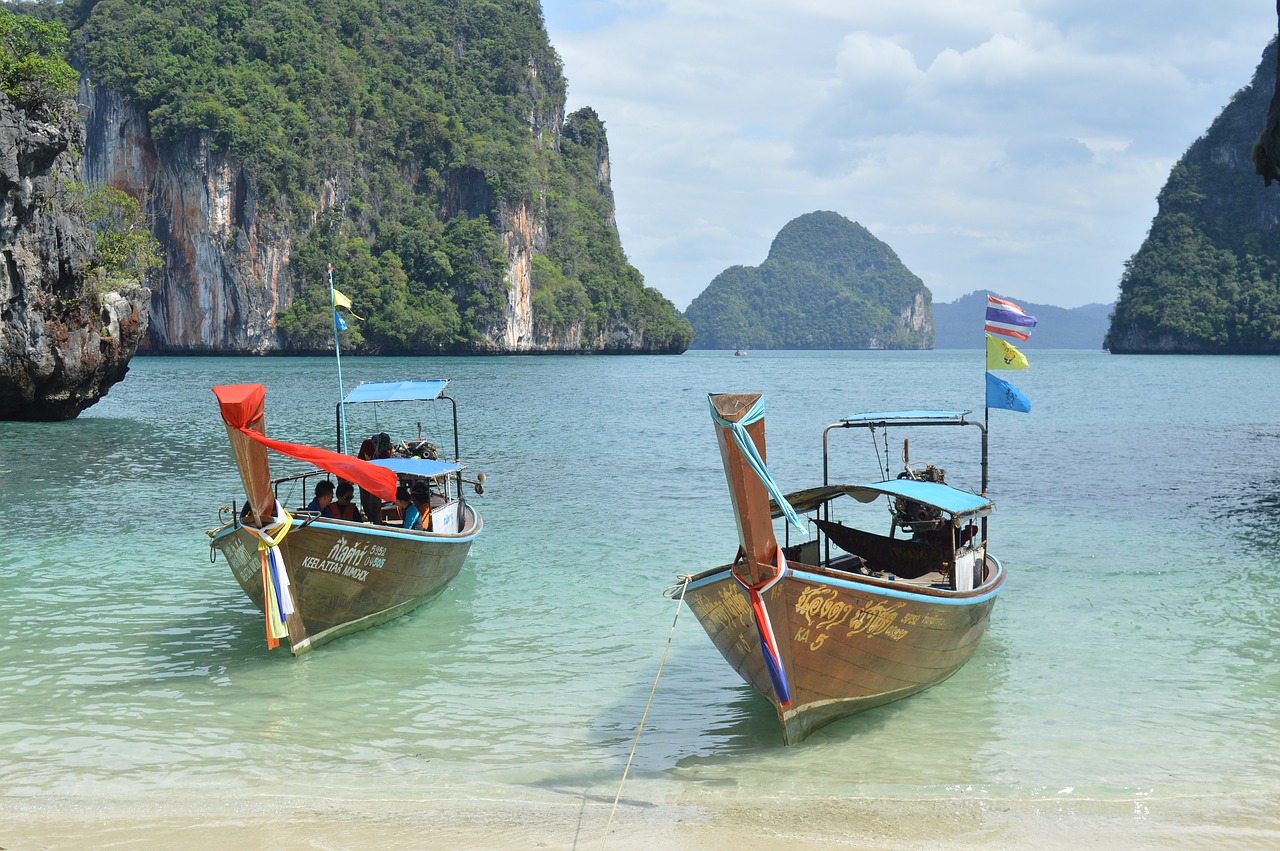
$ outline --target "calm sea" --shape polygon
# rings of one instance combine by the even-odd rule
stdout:
[[[143,802],[158,813],[220,800],[425,800],[437,793],[507,801],[578,801],[597,812],[613,801],[674,622],[674,637],[623,792],[628,808],[716,807],[743,800],[960,800],[992,811],[1041,809],[1193,824],[1199,811],[1275,840],[1280,825],[1280,358],[1119,357],[1027,347],[1031,369],[1005,375],[1033,401],[1033,414],[991,411],[991,539],[1010,576],[978,653],[958,675],[926,693],[828,726],[799,747],[782,748],[772,712],[724,663],[692,615],[661,595],[679,576],[731,560],[737,543],[706,401],[707,392],[765,392],[770,466],[786,491],[820,482],[822,427],[850,413],[911,407],[968,409],[982,404],[983,356],[976,352],[692,352],[680,357],[518,357],[343,360],[344,381],[444,376],[458,402],[464,462],[489,478],[478,504],[486,525],[457,583],[416,613],[297,658],[265,648],[262,623],[222,562],[210,563],[207,532],[241,492],[210,386],[254,381],[266,385],[269,435],[332,446],[337,380],[331,359],[136,358],[125,381],[75,422],[0,426],[0,808],[54,807],[61,801]],[[952,482],[977,488],[972,436],[932,457],[912,442],[912,458],[947,466]],[[873,477],[875,459],[865,437],[843,444],[834,477]],[[349,426],[352,441],[385,429],[398,440],[413,431],[387,411]]]

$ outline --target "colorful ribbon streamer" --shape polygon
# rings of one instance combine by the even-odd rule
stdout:
[[[768,613],[763,600],[763,594],[772,588],[788,574],[789,570],[780,546],[777,550],[777,572],[773,577],[751,586],[734,572],[734,579],[748,592],[760,639],[764,661],[780,705],[787,708],[792,704],[789,686]]]
[[[264,595],[264,608],[268,648],[273,649],[279,645],[279,639],[288,637],[287,617],[295,611],[284,561],[279,545],[292,528],[292,517],[277,500],[275,504],[275,520],[262,528],[243,526],[241,527],[258,538]]]

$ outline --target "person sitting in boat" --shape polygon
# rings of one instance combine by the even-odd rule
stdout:
[[[401,484],[397,490],[395,503],[404,529],[410,529],[414,523],[418,521],[419,517],[418,509],[413,504],[409,488]]]
[[[407,523],[405,527],[421,531],[431,531],[431,491],[429,481],[418,481],[413,484],[410,493],[414,507],[418,514],[413,525]]]
[[[354,492],[354,485],[346,481],[340,481],[336,488],[335,495],[336,499],[327,506],[322,512],[323,516],[355,522],[365,522],[359,509],[353,504]]]
[[[388,433],[379,433],[363,441],[358,453],[358,459],[365,460],[383,459],[392,457],[392,442]],[[382,499],[361,487],[360,505],[365,517],[372,523],[383,523],[384,519]]]
[[[332,482],[326,479],[318,482],[315,487],[314,496],[313,500],[306,506],[305,511],[312,512],[319,514],[324,514],[328,506],[332,503],[334,494],[334,486]]]

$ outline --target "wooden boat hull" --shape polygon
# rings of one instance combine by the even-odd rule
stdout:
[[[291,653],[299,655],[346,634],[365,629],[407,613],[441,593],[459,573],[475,538],[481,531],[481,519],[467,508],[470,531],[456,535],[433,535],[403,531],[399,528],[334,520],[294,518],[293,528],[280,544],[302,633],[291,624]],[[213,533],[211,546],[223,554],[240,586],[259,609],[265,611],[261,561],[257,538],[238,524],[230,524]]]
[[[791,563],[788,574],[762,596],[790,692],[791,706],[782,706],[765,664],[760,636],[747,591],[734,579],[732,564],[693,577],[684,597],[722,655],[744,680],[775,705],[786,744],[794,744],[833,720],[907,697],[944,680],[969,661],[985,631],[994,602],[1006,579],[1003,569],[994,557],[987,555],[985,582],[970,592],[962,592],[909,585]]]

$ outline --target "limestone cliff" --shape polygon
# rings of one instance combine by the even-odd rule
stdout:
[[[331,347],[332,322],[323,269],[332,261],[340,290],[364,309],[342,340],[356,352],[394,354],[461,352],[681,352],[693,337],[687,322],[627,261],[617,232],[603,122],[588,108],[566,117],[563,69],[547,38],[538,3],[525,0],[385,0],[356,13],[343,2],[284,0],[272,7],[228,7],[206,0],[114,0],[65,10],[64,17],[83,44],[81,103],[86,119],[85,175],[142,198],[166,262],[154,285],[148,349],[159,352],[312,352]]]
[[[281,199],[273,209],[265,208],[240,166],[227,153],[214,150],[207,135],[196,136],[180,144],[163,144],[152,140],[146,115],[115,93],[86,84],[79,90],[87,134],[82,171],[86,180],[113,185],[142,200],[155,235],[163,247],[165,264],[154,283],[150,309],[150,337],[142,348],[157,351],[202,353],[215,352],[264,353],[278,348],[274,315],[289,305],[291,297],[287,269],[290,247],[298,233],[280,222],[288,219],[288,198]],[[315,216],[335,202],[336,188],[325,183],[317,194]]]
[[[1253,149],[1253,159],[1257,174],[1263,176],[1266,185],[1270,186],[1273,181],[1280,181],[1280,54],[1277,54],[1274,69],[1275,88],[1266,118],[1263,131]],[[1277,15],[1280,19],[1280,0],[1277,0]]]
[[[0,94],[0,251],[4,262],[0,266],[0,419],[57,420],[73,418],[107,392],[127,371],[129,361],[147,330],[149,290],[137,284],[101,292],[88,275],[95,256],[94,236],[85,220],[61,200],[64,188],[78,181],[79,152],[83,143],[82,130],[69,109],[44,121],[16,107]]]

